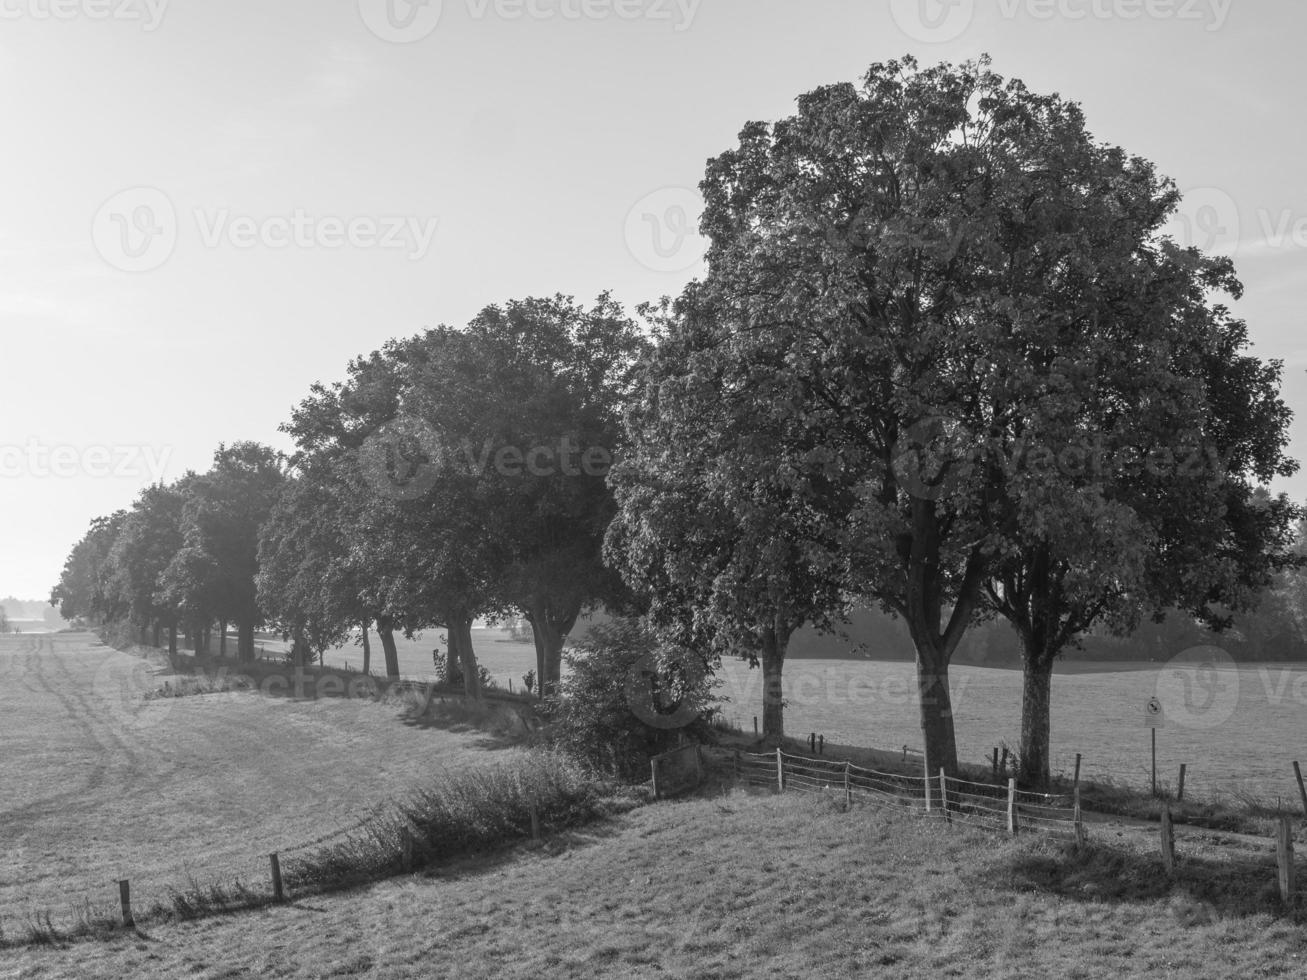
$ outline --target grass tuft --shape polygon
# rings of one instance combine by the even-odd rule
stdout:
[[[452,774],[434,788],[418,792],[339,841],[333,842],[303,858],[288,860],[285,869],[286,886],[299,891],[323,890],[413,870],[443,861],[480,854],[531,838],[533,807],[541,833],[575,827],[624,808],[612,784],[602,780],[560,752],[537,751],[490,768]],[[406,867],[406,839],[411,843],[411,857]]]

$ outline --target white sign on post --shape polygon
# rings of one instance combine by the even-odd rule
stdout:
[[[1162,705],[1157,696],[1149,699],[1145,707],[1145,727],[1153,729],[1165,728],[1165,719]]]

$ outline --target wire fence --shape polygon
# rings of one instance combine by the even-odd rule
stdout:
[[[1084,841],[1085,831],[1077,794],[1047,794],[1018,789],[1014,779],[1003,783],[986,783],[939,774],[918,776],[867,769],[850,763],[790,754],[778,749],[773,753],[735,752],[732,760],[734,776],[739,783],[781,792],[792,791],[828,794],[843,798],[846,807],[856,803],[877,808],[936,814],[1013,834],[1026,829],[1035,829]]]

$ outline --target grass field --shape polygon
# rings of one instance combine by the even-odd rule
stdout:
[[[1160,868],[1155,829],[1139,821],[1091,823],[1091,848],[1080,851],[1036,833],[1017,837],[859,804],[850,813],[822,795],[775,795],[719,787],[701,799],[643,807],[576,830],[346,891],[293,896],[289,904],[189,921],[148,921],[137,932],[0,951],[0,978],[459,977],[993,977],[997,978],[1296,977],[1307,975],[1307,919],[1281,912],[1267,842],[1187,828],[1176,831],[1181,864],[1170,878]],[[7,936],[20,936],[32,910],[113,904],[116,879],[130,876],[138,909],[196,879],[266,883],[266,857],[358,822],[379,804],[453,772],[513,758],[526,751],[481,732],[422,723],[397,703],[335,698],[316,702],[238,693],[144,701],[164,679],[157,664],[115,652],[85,634],[0,640],[0,705],[6,713],[0,899]]]
[[[117,879],[131,879],[134,904],[143,909],[195,878],[265,879],[269,851],[286,851],[356,822],[376,806],[455,769],[516,750],[474,730],[455,731],[415,721],[403,703],[337,699],[308,702],[238,693],[145,701],[143,695],[164,682],[161,666],[112,650],[87,633],[0,638],[0,711],[6,743],[0,761],[0,923],[8,932],[32,910],[52,910],[58,922],[77,904],[109,905],[117,900]]]
[[[449,978],[679,977],[698,978],[819,977],[1165,978],[1302,977],[1307,966],[1307,929],[1278,914],[1262,868],[1250,875],[1243,856],[1207,857],[1190,844],[1174,881],[1168,881],[1151,855],[1120,845],[1079,855],[1036,835],[1014,839],[922,818],[857,807],[847,814],[821,797],[737,793],[647,807],[531,850],[527,847],[346,893],[322,895],[270,910],[164,926],[102,942],[12,952],[5,976],[28,978],[316,977]]]

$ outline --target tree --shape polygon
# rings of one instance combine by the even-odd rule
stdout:
[[[153,625],[169,630],[169,653],[177,653],[176,634],[182,611],[166,597],[164,578],[168,566],[183,547],[183,513],[189,482],[193,477],[189,476],[171,486],[161,485],[145,488],[124,520],[109,556],[116,593],[127,609],[129,616],[144,629]]]
[[[620,579],[603,563],[603,536],[617,508],[605,479],[612,461],[623,449],[622,411],[631,394],[636,365],[648,345],[619,304],[603,293],[589,309],[568,297],[528,298],[485,308],[460,335],[446,335],[412,362],[406,404],[455,452],[446,464],[464,477],[454,481],[487,517],[485,532],[501,542],[493,554],[502,567],[487,570],[508,603],[515,605],[532,625],[541,694],[554,693],[561,678],[563,644],[582,612],[599,604],[621,605],[626,599]]]
[[[755,466],[759,446],[783,447],[802,459],[809,449],[757,411],[770,398],[766,383],[757,386],[727,348],[713,342],[714,314],[699,290],[691,287],[673,309],[665,305],[659,314],[660,342],[645,366],[641,397],[627,415],[631,451],[610,477],[620,509],[608,533],[607,555],[647,603],[650,621],[678,642],[717,656],[738,656],[763,669],[763,736],[777,744],[784,735],[782,671],[790,635],[807,622],[827,627],[843,603],[837,545],[782,474],[794,461],[778,459],[775,468]]]
[[[103,623],[121,615],[124,610],[111,580],[112,567],[109,556],[127,515],[127,511],[119,511],[111,516],[93,519],[87,533],[72,550],[66,562],[59,582],[52,590],[50,602],[57,607],[65,620],[84,619],[92,622]]]
[[[387,480],[386,459],[378,459],[376,450],[402,449],[401,440],[388,440],[387,432],[400,414],[400,366],[405,356],[405,342],[392,341],[379,351],[350,361],[347,380],[328,386],[317,383],[281,429],[293,438],[298,449],[291,459],[293,469],[331,486],[339,525],[335,559],[347,564],[362,616],[360,628],[365,650],[365,659],[369,659],[368,626],[374,621],[382,644],[387,677],[399,677],[398,652],[394,634],[397,629],[412,633],[418,618],[408,609],[387,604],[402,590],[393,587],[406,573],[407,546],[392,543],[391,524],[401,519],[387,492],[395,489]],[[279,573],[263,587],[271,589],[285,588],[286,573]],[[288,597],[284,604],[288,611],[295,603]]]
[[[287,480],[259,536],[258,602],[266,617],[293,641],[296,655],[312,650],[320,656],[326,649],[342,645],[356,630],[362,629],[365,651],[364,673],[369,672],[367,629],[373,615],[364,602],[357,563],[348,543],[355,521],[342,492],[348,484],[321,470],[311,470]]]
[[[904,618],[916,649],[923,734],[930,766],[956,772],[957,755],[948,678],[949,663],[968,626],[982,613],[982,589],[999,557],[1011,548],[1019,528],[994,498],[1001,477],[982,467],[954,493],[947,492],[957,476],[937,444],[983,442],[997,405],[1013,417],[1037,416],[1040,384],[1027,378],[1039,368],[1017,356],[1012,339],[1045,326],[1048,294],[1041,241],[1027,234],[1027,224],[1041,229],[1071,201],[1092,206],[1149,180],[1146,165],[1108,152],[1105,159],[1121,183],[1057,186],[1056,174],[1083,172],[1082,158],[1104,156],[1085,135],[1079,109],[1055,97],[1037,96],[989,71],[987,61],[919,70],[913,58],[872,66],[861,85],[830,85],[800,97],[796,116],[774,124],[749,123],[737,148],[712,160],[702,186],[707,203],[702,228],[710,240],[708,286],[721,312],[713,342],[738,364],[737,374],[767,391],[758,406],[760,432],[782,432],[786,445],[754,448],[755,467],[776,466],[793,495],[818,515],[824,538],[838,539],[847,558],[846,587]],[[1074,220],[1058,234],[1081,235]]]
[[[259,538],[261,529],[271,515],[285,479],[282,458],[275,451],[255,443],[243,442],[218,448],[211,471],[195,478],[183,510],[183,547],[170,564],[164,576],[167,599],[192,615],[193,629],[204,627],[216,620],[235,622],[238,630],[237,656],[248,661],[255,657],[254,632],[265,616],[258,603],[257,587]]]

